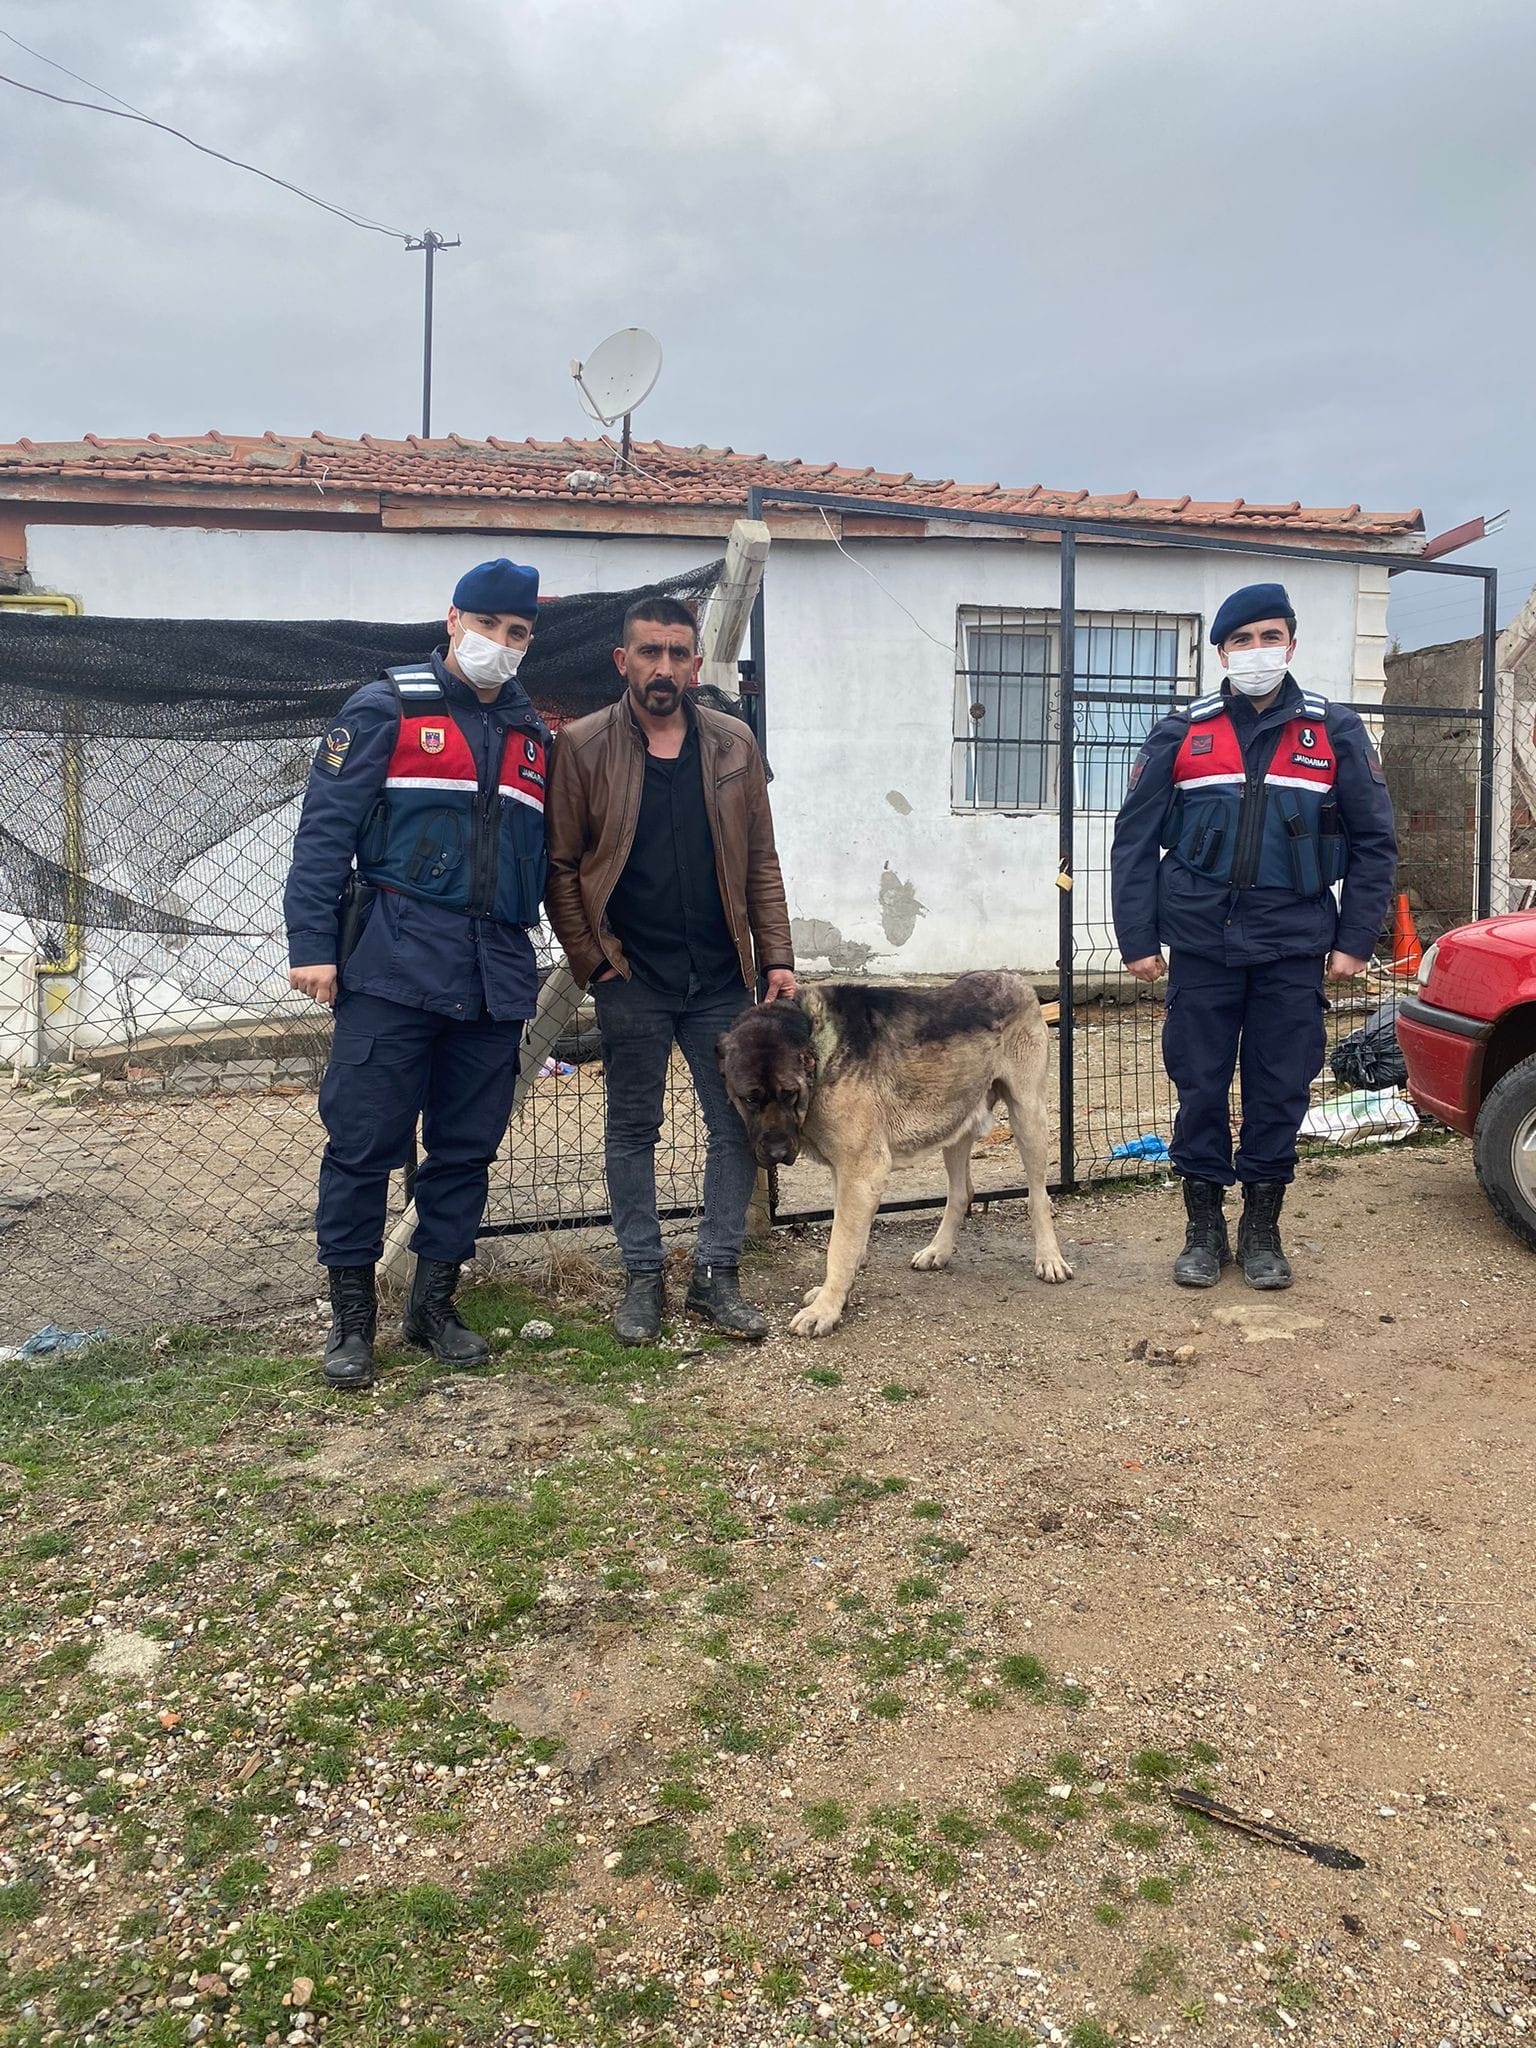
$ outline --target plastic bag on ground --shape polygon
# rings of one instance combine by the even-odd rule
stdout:
[[[1410,1100],[1397,1088],[1374,1091],[1356,1091],[1334,1095],[1311,1108],[1301,1125],[1299,1136],[1345,1146],[1369,1143],[1399,1142],[1419,1128],[1419,1118]]]

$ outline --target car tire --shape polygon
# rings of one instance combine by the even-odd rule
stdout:
[[[1501,1220],[1536,1249],[1536,1058],[1533,1054],[1506,1072],[1489,1092],[1480,1109],[1474,1131],[1474,1158],[1478,1180]]]

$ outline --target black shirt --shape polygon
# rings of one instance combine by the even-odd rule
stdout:
[[[698,732],[691,718],[686,741],[676,759],[663,759],[647,751],[640,808],[630,854],[607,905],[607,920],[623,946],[633,973],[658,992],[679,998],[711,996],[741,977],[740,958],[727,921],[719,889],[714,846],[704,802]]]

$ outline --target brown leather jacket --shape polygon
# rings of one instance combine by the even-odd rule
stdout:
[[[568,724],[556,734],[547,798],[546,827],[549,871],[545,899],[549,920],[574,976],[584,987],[606,962],[627,979],[630,971],[621,946],[605,919],[606,905],[629,857],[639,814],[646,744],[624,696],[609,708]],[[733,716],[685,701],[699,734],[701,775],[721,897],[739,956],[744,985],[755,989],[757,971],[793,966],[793,946],[761,755],[748,728]]]

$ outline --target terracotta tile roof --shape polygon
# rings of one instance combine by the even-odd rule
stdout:
[[[885,505],[930,504],[976,512],[978,519],[1002,511],[1236,531],[1259,529],[1369,541],[1404,540],[1424,530],[1420,512],[1366,512],[1357,504],[1338,507],[1141,497],[1134,491],[1116,494],[919,479],[910,474],[737,453],[730,449],[635,442],[631,471],[618,473],[614,443],[596,440],[471,440],[455,434],[429,440],[331,436],[225,435],[213,430],[203,436],[110,440],[87,434],[82,441],[0,444],[0,498],[9,480],[93,481],[124,486],[151,485],[290,488],[313,498],[316,487],[428,498],[585,501],[597,504],[740,508],[751,484],[820,491],[868,500],[872,514]],[[597,473],[597,483],[568,481],[577,472]]]

